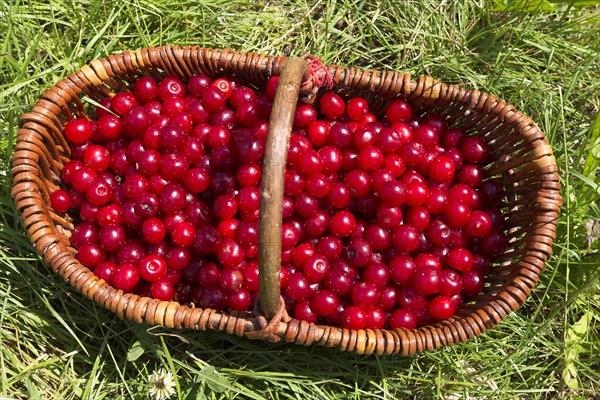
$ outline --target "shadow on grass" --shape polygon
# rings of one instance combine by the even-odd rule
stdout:
[[[80,295],[57,276],[49,275],[44,279],[29,279],[29,290],[43,297],[42,301],[35,299],[32,295],[30,304],[23,302],[23,307],[28,309],[45,322],[42,332],[52,344],[66,353],[78,351],[74,365],[79,376],[85,375],[96,358],[109,356],[104,347],[109,346],[115,362],[122,368],[130,361],[138,365],[166,364],[168,356],[186,370],[191,366],[198,368],[198,360],[202,366],[208,365],[235,378],[238,383],[248,382],[249,386],[256,387],[261,381],[268,386],[273,379],[283,379],[288,376],[298,379],[319,382],[337,381],[336,385],[365,388],[372,382],[396,374],[410,365],[414,357],[391,357],[361,356],[321,346],[301,346],[287,343],[273,344],[261,341],[254,341],[222,332],[208,331],[177,330],[120,320],[116,315]],[[45,266],[38,271],[51,273]],[[163,350],[163,344],[167,347],[169,355]],[[72,328],[72,333],[67,332],[67,327]],[[25,272],[22,277],[30,274]]]
[[[140,371],[151,372],[160,366],[167,366],[170,360],[178,366],[182,387],[186,387],[186,382],[194,379],[196,369],[210,365],[241,388],[247,388],[256,393],[266,390],[289,390],[292,385],[323,385],[322,390],[372,391],[373,382],[380,382],[408,368],[415,358],[360,356],[320,346],[305,347],[291,344],[272,344],[229,335],[222,332],[181,330],[147,326],[121,320],[114,314],[81,295],[35,258],[33,249],[27,236],[17,231],[19,222],[5,221],[16,228],[10,235],[11,245],[7,252],[7,261],[0,265],[0,286],[10,287],[9,300],[15,303],[4,312],[15,315],[14,328],[23,331],[14,344],[14,352],[19,348],[33,355],[37,352],[56,355],[72,365],[74,376],[85,377],[100,359],[98,376],[109,381],[121,380],[132,382],[140,382]]]

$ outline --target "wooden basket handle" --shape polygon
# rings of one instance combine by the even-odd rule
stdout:
[[[280,277],[282,226],[282,211],[286,162],[293,121],[302,81],[307,69],[306,59],[301,58],[292,58],[286,62],[281,73],[278,87],[271,112],[262,169],[259,235],[259,288],[258,299],[261,311],[267,319],[271,319],[277,312],[280,306]]]

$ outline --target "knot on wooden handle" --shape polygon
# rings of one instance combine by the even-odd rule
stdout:
[[[327,66],[323,63],[321,59],[309,54],[302,57],[307,61],[307,71],[300,88],[300,98],[301,102],[309,104],[313,103],[319,88],[324,87],[330,90],[334,85],[334,80]]]
[[[270,321],[268,321],[263,314],[258,301],[255,303],[253,312],[261,328],[260,330],[246,332],[245,336],[250,339],[255,340],[266,340],[272,343],[280,342],[281,338],[274,334],[280,321],[287,322],[291,319],[287,313],[284,299],[280,295],[280,304],[276,313]]]

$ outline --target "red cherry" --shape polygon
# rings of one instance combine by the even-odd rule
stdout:
[[[450,318],[454,314],[455,310],[455,305],[452,299],[446,296],[441,295],[432,299],[429,305],[428,310],[430,315],[434,318],[440,320]]]
[[[345,308],[341,316],[341,323],[344,328],[353,330],[364,329],[367,327],[368,319],[367,315],[364,309],[359,306],[354,305]]]
[[[312,323],[317,323],[319,316],[313,307],[311,302],[307,300],[300,300],[294,307],[294,311],[293,311],[295,318],[303,320]]]
[[[167,232],[163,221],[156,217],[152,217],[143,221],[141,229],[142,231],[142,235],[147,242],[151,244],[156,244],[160,242],[165,238]]]
[[[358,166],[363,170],[369,172],[375,171],[377,169],[383,164],[384,160],[384,152],[379,148],[375,146],[370,146],[361,150],[358,154],[357,158]]]
[[[409,142],[403,144],[400,149],[400,154],[404,160],[407,165],[411,166],[415,166],[422,162],[425,159],[426,151],[425,147],[419,142],[413,140]]]
[[[474,188],[478,188],[481,184],[483,180],[484,173],[481,167],[475,164],[465,164],[460,170],[458,174],[458,181]]]
[[[442,141],[445,146],[451,148],[460,148],[460,147],[467,136],[465,132],[462,128],[454,127],[447,130],[442,136]]]
[[[415,140],[423,145],[427,149],[431,149],[435,147],[439,142],[439,136],[437,130],[433,126],[425,124],[418,127],[414,130],[414,136]]]
[[[414,227],[420,231],[424,231],[429,226],[431,218],[429,213],[425,207],[419,206],[417,207],[412,207],[408,210],[406,214],[405,223],[410,225]]]
[[[436,268],[432,267],[423,267],[425,268],[418,269],[414,272],[411,281],[414,288],[417,292],[425,296],[431,295],[437,293],[441,286],[441,281],[440,270]]]
[[[468,206],[464,203],[460,201],[450,198],[446,204],[444,211],[445,222],[452,228],[457,228],[461,227],[466,224],[469,220],[470,216],[470,210]]]
[[[133,289],[138,283],[140,279],[140,274],[138,270],[134,264],[125,263],[119,265],[117,269],[112,276],[111,283],[116,289],[125,291],[129,291]]]
[[[417,270],[427,267],[432,267],[438,270],[441,270],[442,264],[439,258],[435,255],[431,253],[420,253],[414,258],[415,266]]]
[[[299,104],[296,108],[294,119],[294,126],[302,128],[306,128],[313,122],[317,119],[317,114],[315,109],[311,105],[305,104]]]
[[[391,314],[389,324],[392,329],[396,329],[403,328],[411,330],[417,328],[417,317],[415,313],[411,311],[403,309],[398,309]]]
[[[337,296],[331,292],[326,290],[321,290],[312,296],[310,303],[311,307],[314,312],[320,316],[328,316],[336,313],[339,305],[339,300]]]
[[[426,183],[418,180],[411,180],[406,186],[406,203],[412,207],[416,207],[425,204],[428,200],[430,195],[428,187]]]
[[[218,283],[220,287],[224,292],[229,293],[234,293],[240,290],[242,286],[243,282],[243,275],[241,271],[237,269],[231,268],[226,268],[220,271],[218,279]]]
[[[463,292],[468,295],[474,295],[482,291],[484,287],[484,281],[483,277],[480,272],[470,269],[472,270],[467,271],[462,274]]]
[[[446,296],[452,296],[457,294],[462,291],[462,278],[460,274],[450,269],[442,269],[441,272],[441,287],[440,285],[439,293]]]
[[[415,312],[426,307],[428,303],[428,301],[426,297],[418,292],[416,289],[411,286],[406,286],[401,289],[398,293],[398,300],[400,305],[405,309]]]
[[[103,180],[97,179],[89,185],[86,191],[86,197],[89,202],[95,206],[101,206],[108,203],[112,196],[112,190],[110,186]]]
[[[497,256],[503,253],[508,245],[508,240],[506,236],[502,231],[494,230],[484,237],[482,244],[484,253],[490,256]]]
[[[177,225],[171,233],[171,236],[174,243],[179,246],[186,247],[191,246],[194,240],[195,232],[195,228],[192,223],[187,221],[183,221]]]
[[[331,269],[328,275],[324,281],[325,287],[333,293],[338,296],[344,296],[350,292],[353,286],[354,282],[350,274],[340,269]]]
[[[346,111],[349,118],[354,121],[360,121],[367,115],[369,107],[367,101],[364,99],[359,97],[355,97],[348,102]]]
[[[167,271],[167,264],[163,257],[157,255],[151,254],[141,259],[138,264],[138,268],[140,276],[145,280],[149,282],[156,282],[163,277],[164,277]]]
[[[326,92],[321,98],[319,103],[321,112],[326,118],[333,119],[337,119],[342,117],[344,113],[345,109],[345,104],[343,100],[340,96],[336,94],[331,92]]]
[[[117,265],[113,262],[107,261],[102,263],[95,267],[93,271],[95,275],[99,277],[100,279],[104,279],[108,284],[112,284],[112,277],[114,273],[117,269]]]
[[[471,214],[469,218],[464,227],[467,234],[472,237],[483,237],[487,235],[491,232],[492,228],[492,221],[489,215],[485,212],[478,210],[474,210]]]
[[[100,245],[93,243],[84,243],[78,248],[77,258],[81,263],[87,267],[92,269],[104,262],[106,258],[106,254],[104,250]]]
[[[326,236],[320,239],[316,245],[316,252],[322,255],[329,261],[333,261],[339,258],[343,250],[343,242],[338,238],[334,236]]]
[[[394,124],[401,121],[404,122],[410,120],[412,113],[412,108],[409,103],[404,100],[396,99],[389,104],[386,110],[385,116],[387,120],[390,124]]]
[[[466,161],[477,163],[484,163],[489,156],[491,151],[489,147],[485,141],[481,138],[474,136],[472,136],[467,138],[462,142],[461,147],[461,152]]]
[[[166,280],[160,280],[151,284],[150,290],[152,297],[164,301],[171,301],[175,296],[175,289],[172,283]]]
[[[430,177],[437,182],[444,182],[449,181],[453,178],[455,171],[455,165],[452,159],[444,155],[440,155],[435,157],[429,164],[429,168],[428,172]]]
[[[232,95],[233,91],[233,87],[231,83],[231,82],[226,79],[222,78],[219,78],[212,82],[212,86],[217,88],[220,89],[223,94],[228,98]]]
[[[449,266],[454,269],[462,272],[470,270],[474,264],[473,255],[467,249],[461,248],[455,248],[450,251],[447,256],[446,260]]]
[[[68,211],[71,207],[73,202],[71,198],[65,190],[59,189],[53,192],[50,196],[50,204],[54,210],[60,212],[64,212]]]
[[[413,134],[407,124],[398,123],[391,127],[383,128],[378,134],[376,140],[376,144],[388,155],[399,153],[402,147],[405,142],[403,138]],[[404,159],[403,162],[405,165]]]
[[[374,283],[370,282],[357,282],[353,287],[351,291],[351,298],[354,304],[364,307],[374,306],[378,302],[380,293],[378,287]]]
[[[369,264],[373,255],[372,248],[368,241],[364,239],[358,238],[354,238],[349,241],[344,250],[344,254],[348,262],[352,267],[357,268],[361,268]]]
[[[380,288],[387,284],[390,278],[389,268],[384,264],[375,262],[370,264],[364,269],[363,273],[363,277],[364,281],[373,283]]]
[[[236,267],[243,261],[244,257],[243,251],[239,243],[238,243],[233,239],[225,239],[217,244],[217,256],[220,263],[227,267],[231,268]]]
[[[87,142],[91,137],[93,133],[93,126],[91,122],[83,118],[77,118],[67,122],[64,127],[64,134],[67,139],[72,143],[77,144],[83,144]]]
[[[158,95],[161,100],[165,101],[173,97],[182,97],[185,95],[186,91],[185,87],[182,82],[178,79],[174,77],[167,77],[161,81],[158,87]]]
[[[147,103],[156,99],[158,95],[158,85],[154,79],[147,77],[142,77],[136,81],[134,85],[133,92],[137,99],[141,103]]]
[[[126,115],[127,111],[133,107],[138,106],[139,104],[136,98],[133,93],[127,92],[117,92],[111,101],[111,106],[112,110],[122,117]]]
[[[353,214],[345,210],[341,210],[343,211],[339,211],[332,216],[329,223],[329,229],[335,236],[342,237],[348,236],[354,229],[356,225],[356,221]]]
[[[300,301],[305,299],[309,296],[310,292],[310,288],[309,287],[310,283],[306,277],[301,273],[297,272],[290,275],[285,286],[285,292],[287,296],[294,300]]]
[[[191,77],[188,81],[188,89],[192,94],[196,96],[200,96],[207,87],[211,86],[212,82],[211,78],[205,75],[197,75]]]
[[[410,225],[401,225],[394,229],[393,234],[393,242],[395,247],[402,252],[406,252],[408,253],[414,251],[418,248],[419,244],[419,233],[417,229]]]
[[[302,266],[304,274],[308,280],[312,283],[320,282],[325,279],[329,271],[329,263],[326,258],[320,255],[313,255],[304,262]]]
[[[372,306],[365,309],[365,311],[367,314],[367,324],[366,328],[374,330],[377,329],[381,329],[385,326],[386,320],[386,315],[381,307],[376,306]]]

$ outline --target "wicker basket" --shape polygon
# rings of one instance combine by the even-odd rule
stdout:
[[[41,256],[55,271],[85,296],[124,318],[140,323],[198,330],[216,330],[253,339],[280,340],[304,345],[319,344],[359,354],[397,354],[408,355],[465,341],[482,333],[497,324],[523,303],[538,280],[552,249],[561,202],[557,169],[551,148],[534,122],[510,105],[491,95],[437,82],[427,77],[412,81],[409,75],[386,71],[365,71],[335,66],[327,67],[335,82],[333,90],[344,95],[359,95],[368,99],[372,109],[383,110],[388,102],[395,97],[407,98],[419,111],[435,111],[458,118],[465,128],[484,138],[493,149],[491,160],[486,167],[487,175],[498,177],[506,192],[507,227],[510,245],[488,277],[485,289],[450,319],[413,330],[348,330],[337,327],[313,324],[288,317],[280,301],[276,273],[279,269],[281,212],[281,177],[289,132],[300,84],[305,77],[305,66],[295,60],[283,71],[288,58],[205,48],[168,46],[140,50],[93,61],[48,90],[29,113],[22,116],[12,171],[13,179],[12,195],[33,243]],[[128,88],[130,82],[143,75],[158,76],[170,75],[185,79],[195,74],[206,74],[212,77],[234,74],[241,82],[263,90],[269,77],[283,74],[271,121],[268,142],[263,168],[263,196],[261,202],[261,290],[256,313],[227,313],[127,294],[111,287],[78,262],[69,241],[73,223],[48,206],[49,193],[58,188],[61,167],[69,158],[69,148],[62,134],[63,125],[67,120],[87,114],[82,97],[87,96],[96,100]],[[274,207],[266,206],[270,192]]]

